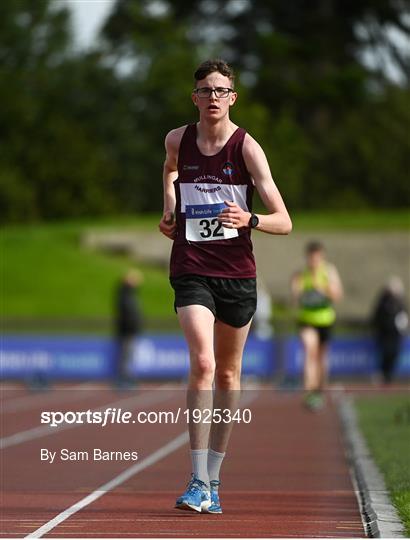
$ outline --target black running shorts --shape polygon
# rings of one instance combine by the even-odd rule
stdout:
[[[171,277],[170,282],[175,292],[175,298],[174,307],[176,312],[178,307],[192,305],[202,305],[208,308],[212,312],[216,319],[236,328],[245,326],[252,318],[256,310],[257,301],[256,284],[256,278],[219,278],[196,275],[184,275],[176,277]]]
[[[327,344],[331,339],[332,335],[332,329],[333,325],[321,327],[320,326],[305,324],[307,323],[300,323],[300,328],[312,328],[317,331],[319,337],[319,341],[321,345]]]

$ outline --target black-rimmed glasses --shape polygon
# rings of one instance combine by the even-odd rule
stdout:
[[[213,93],[214,93],[216,98],[224,98],[228,97],[230,93],[234,90],[230,88],[218,87],[216,88],[202,87],[194,90],[194,91],[200,99],[201,98],[210,98],[212,94]]]

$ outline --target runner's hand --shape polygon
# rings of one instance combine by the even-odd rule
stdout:
[[[218,221],[223,223],[223,226],[229,228],[238,229],[242,227],[248,227],[249,221],[251,216],[250,212],[245,211],[235,203],[228,201],[223,201],[227,206],[218,216]]]
[[[166,236],[171,239],[175,239],[177,230],[176,224],[174,220],[174,214],[168,210],[164,214],[159,224],[159,230]]]

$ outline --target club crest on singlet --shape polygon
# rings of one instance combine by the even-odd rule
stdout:
[[[226,206],[224,203],[215,203],[217,204],[186,205],[186,240],[198,242],[202,241],[223,240],[238,237],[238,230],[225,227],[218,221],[217,217]]]
[[[234,168],[233,164],[229,161],[228,161],[223,165],[223,169],[222,169],[224,174],[230,176],[233,174],[234,170]]]

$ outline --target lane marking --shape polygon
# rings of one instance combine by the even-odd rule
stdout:
[[[186,430],[178,436],[143,460],[142,462],[135,464],[95,490],[90,494],[60,513],[54,518],[42,526],[25,537],[26,538],[40,538],[63,522],[71,516],[97,500],[108,492],[117,487],[135,475],[161,460],[177,450],[182,446],[189,442],[189,432]],[[258,395],[256,391],[254,393],[241,398],[240,403],[242,407],[251,403]]]
[[[189,538],[193,536],[199,536],[204,539],[204,533],[202,532],[195,533],[185,529],[181,530],[168,531],[148,532],[128,532],[124,531],[114,532],[81,532],[81,538],[91,535],[96,538],[100,538],[104,535],[113,538],[121,538],[128,535],[135,537],[140,536],[145,537],[148,535],[155,535],[155,537],[165,535],[179,536],[189,534]],[[315,534],[309,534],[307,538],[346,538],[346,536],[341,533],[322,533],[321,535]],[[74,531],[66,531],[68,532],[52,533],[48,536],[51,538],[55,537],[58,538],[64,536],[72,535]],[[279,533],[273,534],[269,531],[270,534],[266,534],[261,538],[284,538],[284,536]],[[206,538],[213,537],[221,538],[220,532],[215,532],[207,531]],[[224,532],[222,538],[227,536],[240,537],[237,532]],[[291,538],[295,537],[306,538],[306,534],[293,533],[286,538]],[[4,534],[12,535],[13,534],[18,535],[25,534],[21,531],[14,531],[10,532],[4,532]],[[349,536],[348,538],[364,538],[358,532]],[[204,521],[200,520],[207,526],[214,522],[210,519]],[[178,521],[181,525],[181,520]]]
[[[28,394],[6,397],[5,398],[4,391],[10,391],[12,388],[7,387],[4,383],[0,383],[0,407],[3,412],[14,412],[13,406],[16,402],[16,410],[22,410],[29,407],[31,400],[35,401],[39,398],[45,399],[45,402],[49,398],[56,397],[58,393],[65,393],[69,394],[72,390],[93,391],[100,391],[102,390],[114,392],[116,390],[107,384],[84,382],[77,385],[68,385],[60,387],[56,386],[43,392],[39,391]],[[177,390],[181,390],[181,388],[175,384],[165,383],[159,386],[162,390],[164,388]],[[137,388],[142,392],[147,391],[152,391],[152,389],[148,384],[143,384]],[[27,406],[24,405],[27,400]]]
[[[38,393],[30,395],[26,395],[8,399],[1,404],[1,413],[12,413],[28,409],[39,400],[40,404],[58,397],[58,403],[77,398],[78,397],[71,393],[72,391],[84,389],[85,382],[84,383],[65,389],[59,389],[57,388],[52,390],[47,393]],[[60,399],[64,396],[64,399]]]
[[[132,477],[174,452],[189,441],[189,437],[188,430],[184,432],[156,451],[139,463],[135,464],[124,471],[110,481],[102,485],[90,494],[59,514],[54,518],[24,538],[40,538],[47,533],[74,514],[95,501],[108,492],[117,487]]]
[[[39,438],[61,432],[61,431],[78,427],[83,427],[89,424],[72,423],[74,424],[60,424],[59,426],[53,427],[49,425],[42,425],[4,437],[0,439],[0,449],[4,449],[16,445]],[[94,412],[104,411],[106,408],[111,407],[125,406],[132,403],[134,408],[142,402],[145,405],[149,405],[167,400],[173,395],[170,391],[166,391],[166,393],[159,396],[155,393],[150,393],[121,399],[104,405],[96,409],[91,409]]]
[[[133,522],[135,521],[162,522],[175,521],[181,524],[181,518],[169,517],[171,518],[161,518],[153,517],[151,518],[116,518],[114,522],[127,521]],[[218,517],[218,523],[225,521],[229,523],[233,522],[246,523],[260,522],[260,518],[244,518],[240,519],[227,517]],[[292,519],[292,523],[333,523],[338,520],[337,518],[331,519],[311,519],[308,518],[304,519]],[[11,521],[15,523],[20,523],[23,528],[29,525],[37,525],[42,523],[42,519],[25,520],[21,519],[18,520],[10,518],[1,520],[2,521]],[[101,518],[97,519],[87,518],[73,518],[70,523],[89,523],[93,521],[100,523],[107,521],[112,522],[112,518]],[[272,522],[282,523],[284,518],[282,517],[278,518],[273,517],[267,518]],[[74,525],[67,525],[63,525],[63,527],[70,527]],[[361,525],[360,520],[355,525]],[[21,523],[24,521],[28,521],[30,523]],[[77,528],[82,525],[75,525]],[[212,521],[212,523],[217,523],[216,521]]]
[[[87,425],[74,423],[72,424],[62,424],[53,428],[49,425],[42,425],[7,436],[0,439],[0,449],[4,449],[13,446],[29,441],[63,431],[65,430]],[[117,401],[106,404],[96,409],[93,409],[94,412],[104,411],[106,408],[115,406],[118,407],[119,405],[124,406],[135,400],[134,406],[138,405],[141,397],[145,405],[149,405],[154,403],[158,403],[167,399],[172,395],[170,389],[167,394],[159,399],[157,398],[155,393],[144,394],[139,396],[133,396]],[[251,393],[245,397],[241,396],[241,406],[243,407],[254,400],[257,397]],[[164,391],[163,389],[167,387],[166,383],[154,390],[159,390]],[[145,395],[152,396],[152,399],[148,399],[145,403],[144,399]]]

